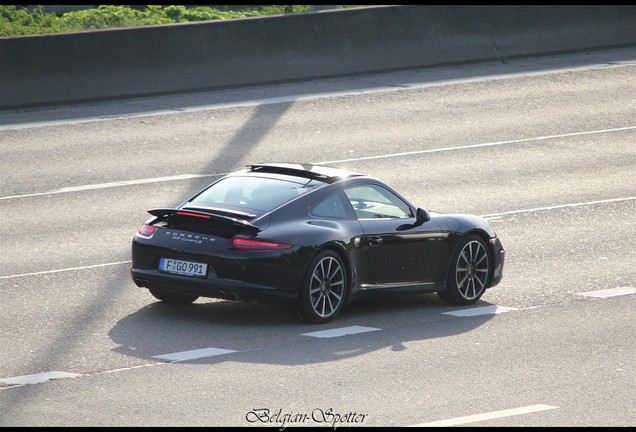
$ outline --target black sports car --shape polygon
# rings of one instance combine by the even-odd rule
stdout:
[[[200,296],[236,300],[290,299],[297,306],[301,318],[314,323],[324,323],[336,317],[348,302],[364,294],[394,292],[434,292],[451,304],[466,305],[476,302],[486,290],[501,282],[505,250],[489,223],[479,216],[437,214],[415,206],[382,181],[359,173],[323,166],[283,163],[250,165],[211,184],[176,208],[159,208],[148,210],[151,215],[134,237],[132,244],[132,278],[137,286],[147,288],[155,298],[170,303],[192,303]]]

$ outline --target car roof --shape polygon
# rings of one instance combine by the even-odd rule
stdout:
[[[364,176],[363,174],[353,171],[320,165],[299,163],[262,163],[246,165],[247,172],[262,173],[281,174],[294,176],[321,181],[328,183],[333,183],[347,178]]]

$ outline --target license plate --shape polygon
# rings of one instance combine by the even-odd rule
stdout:
[[[159,270],[163,272],[201,278],[206,278],[208,264],[187,261],[164,258],[160,258]]]

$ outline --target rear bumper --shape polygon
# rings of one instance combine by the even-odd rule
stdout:
[[[137,287],[154,288],[176,293],[214,298],[242,299],[247,300],[271,298],[296,298],[302,285],[306,266],[311,257],[310,250],[300,251],[296,248],[274,251],[242,251],[220,248],[216,250],[186,243],[179,249],[152,244],[156,241],[136,237],[132,244],[132,265],[131,276]],[[159,264],[162,257],[208,264],[208,271],[205,278],[192,277],[163,272],[159,270]]]
[[[280,290],[275,287],[224,279],[212,278],[201,279],[163,273],[154,269],[141,269],[133,267],[131,271],[132,280],[138,286],[144,288],[154,288],[176,293],[212,298],[249,301],[254,300],[262,300],[271,298],[286,299],[295,299],[299,293]]]

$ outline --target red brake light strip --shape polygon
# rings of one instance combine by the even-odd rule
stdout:
[[[243,238],[238,238],[233,238],[233,245],[236,249],[247,250],[278,250],[291,248],[291,245],[287,244],[266,241],[262,241]]]
[[[209,217],[211,216],[194,213],[178,211],[175,213],[178,215],[194,217],[203,218],[208,219],[212,217]]]

